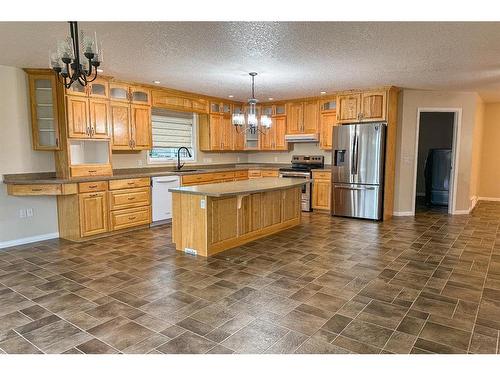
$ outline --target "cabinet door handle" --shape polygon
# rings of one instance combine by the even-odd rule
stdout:
[[[59,140],[57,137],[55,140],[56,147],[58,148],[59,146]]]
[[[135,199],[135,197],[128,197],[129,202],[130,201]]]
[[[90,137],[90,126],[87,126],[86,129],[86,135],[89,135]]]
[[[132,220],[136,219],[136,216],[132,216],[127,218],[130,220]]]
[[[96,193],[92,194],[90,194],[89,197],[96,197],[99,195]]]

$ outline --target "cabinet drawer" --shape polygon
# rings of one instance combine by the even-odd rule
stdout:
[[[314,180],[326,180],[330,181],[331,179],[331,172],[327,171],[313,171],[313,172],[312,176]]]
[[[207,182],[213,180],[213,174],[209,173],[205,173],[207,174],[200,174],[188,175],[182,176],[182,185],[190,184],[192,185],[198,183]]]
[[[111,230],[117,230],[143,225],[148,225],[151,221],[151,208],[148,206],[144,207],[113,211],[110,214],[111,226]]]
[[[111,165],[107,165],[101,166],[102,165],[95,166],[91,166],[88,165],[84,166],[70,166],[71,177],[78,177],[101,176],[112,176],[112,169]]]
[[[150,179],[148,178],[137,178],[133,179],[111,180],[109,182],[109,190],[125,189],[130,188],[149,187],[150,185]]]
[[[62,195],[62,188],[61,184],[44,184],[22,185],[15,185],[9,184],[7,187],[9,195],[18,196],[41,195]]]
[[[78,185],[78,189],[79,193],[84,193],[98,191],[106,191],[108,187],[108,182],[106,181],[98,181],[94,182],[87,182],[79,183]]]
[[[110,194],[110,209],[113,210],[137,207],[151,205],[151,198],[150,187],[145,187],[147,188],[130,189],[111,191]]]
[[[249,170],[248,173],[248,177],[251,178],[258,178],[262,177],[261,171],[259,170]]]
[[[248,178],[248,170],[242,170],[240,171],[236,171],[235,174],[235,178],[241,179],[242,178]]]
[[[278,171],[276,170],[262,170],[261,172],[261,176],[264,177],[278,177]]]
[[[232,179],[235,177],[235,173],[233,172],[219,172],[211,174],[212,176],[212,180],[222,180]],[[215,182],[217,181],[213,181]]]

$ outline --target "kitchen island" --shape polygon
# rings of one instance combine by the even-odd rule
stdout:
[[[261,179],[181,187],[169,189],[172,194],[173,209],[172,230],[172,238],[177,250],[206,257],[217,253],[300,224],[301,216],[301,193],[303,185],[311,182],[300,178],[267,178]]]

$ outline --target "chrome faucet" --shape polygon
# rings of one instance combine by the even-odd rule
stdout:
[[[182,149],[186,150],[187,153],[190,158],[192,156],[188,148],[186,147],[180,147],[177,151],[177,170],[179,170],[183,167],[185,163],[184,162],[181,166],[180,159],[180,153]]]

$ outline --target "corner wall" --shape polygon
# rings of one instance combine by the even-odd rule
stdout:
[[[31,143],[31,128],[27,81],[24,71],[15,67],[0,66],[0,120],[0,175],[15,173],[46,172],[55,171],[53,152],[33,151]],[[6,186],[0,182],[0,248],[15,245],[17,240],[23,239],[34,240],[58,237],[56,197],[13,197],[7,195]],[[34,217],[19,219],[19,209],[33,208]]]
[[[476,111],[478,103],[478,95],[473,92],[453,92],[417,90],[405,89],[402,93],[402,99],[400,103],[401,119],[398,130],[394,210],[396,214],[407,215],[412,214],[415,169],[417,114],[418,108],[460,108],[462,113],[459,143],[457,149],[459,155],[458,166],[458,173],[456,195],[456,213],[468,213],[472,205],[470,191],[473,139],[476,120]]]
[[[500,103],[487,103],[484,107],[484,120],[482,142],[482,149],[478,158],[480,158],[478,197],[487,199],[500,200]]]

